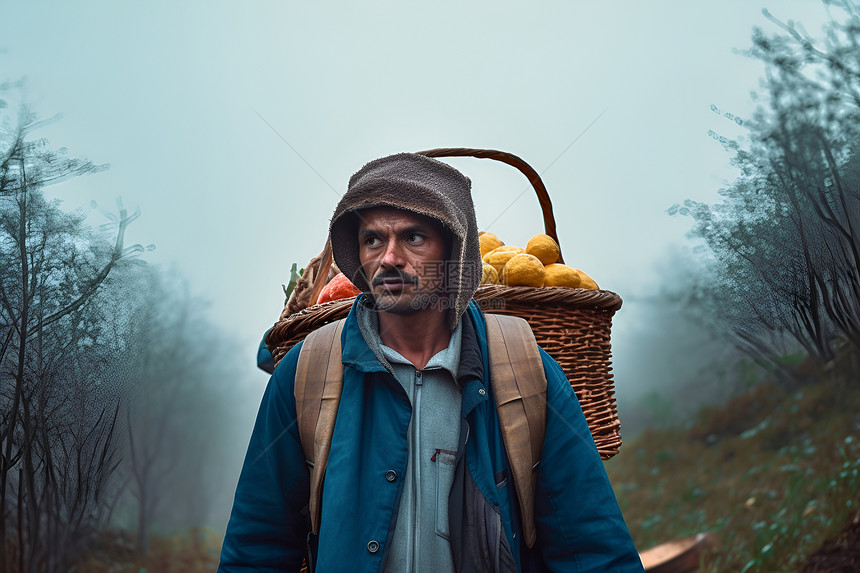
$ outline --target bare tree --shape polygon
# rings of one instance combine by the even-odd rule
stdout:
[[[671,208],[669,212],[690,215],[695,222],[691,235],[707,246],[708,281],[700,284],[697,296],[729,334],[736,346],[762,362],[778,368],[786,351],[799,350],[822,361],[832,360],[838,339],[860,348],[860,133],[860,7],[852,0],[824,2],[838,7],[821,40],[814,39],[798,23],[780,21],[765,10],[765,15],[780,31],[771,36],[756,28],[750,55],[766,63],[765,98],[749,125],[750,141],[747,147],[727,142],[735,151],[734,164],[741,169],[741,176],[722,192],[722,202],[712,205],[689,201]]]
[[[97,373],[105,358],[98,351],[101,339],[92,303],[115,266],[130,253],[141,249],[124,247],[125,228],[139,215],[121,211],[113,242],[107,242],[84,225],[82,213],[66,213],[41,193],[44,186],[107,168],[85,160],[69,158],[64,150],[51,150],[45,140],[28,140],[30,133],[41,124],[32,113],[22,109],[14,135],[0,158],[0,365],[0,571],[64,571],[72,549],[85,529],[101,516],[98,507],[108,479],[117,462],[115,440],[118,403],[96,389]]]

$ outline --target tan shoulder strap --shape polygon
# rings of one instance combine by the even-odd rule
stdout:
[[[519,502],[525,543],[531,548],[535,542],[534,501],[536,478],[534,470],[539,461],[545,432],[546,416],[545,405],[547,384],[538,347],[528,323],[517,317],[487,314],[490,373],[501,430]],[[311,465],[309,509],[313,533],[318,534],[320,522],[322,486],[343,384],[343,368],[340,335],[344,322],[340,320],[312,332],[305,340],[299,357],[295,379],[295,396],[298,426],[305,457]],[[313,382],[322,378],[323,384]]]
[[[343,385],[343,371],[341,341],[341,332],[344,320],[340,320],[324,326],[310,333],[304,341],[299,357],[295,376],[294,391],[298,428],[305,457],[310,466],[310,492],[309,507],[312,531],[318,535],[320,522],[322,489],[335,422]]]
[[[532,331],[525,319],[513,316],[486,314],[489,352],[490,377],[503,439],[519,501],[524,540],[529,548],[533,547],[537,536],[534,518],[534,500],[537,475],[534,470],[540,460],[546,425],[546,393],[547,383],[539,350]]]

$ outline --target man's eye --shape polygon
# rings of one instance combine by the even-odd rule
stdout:
[[[412,233],[414,234],[409,235],[408,242],[412,244],[419,244],[424,241],[424,236],[416,233]]]
[[[379,243],[379,239],[376,237],[369,237],[365,239],[365,244],[372,247],[373,246],[377,246]]]

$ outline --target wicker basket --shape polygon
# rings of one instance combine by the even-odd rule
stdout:
[[[621,307],[622,299],[612,291],[551,287],[510,287],[499,285],[481,285],[474,298],[485,312],[520,316],[528,321],[540,346],[558,362],[566,374],[579,400],[598,450],[604,460],[618,453],[621,441],[612,374],[610,336],[612,315]],[[311,306],[297,312],[294,304],[288,305],[266,338],[266,342],[277,364],[289,349],[318,327],[347,316],[354,299],[350,298]],[[534,188],[542,209],[546,234],[558,241],[550,198],[538,174],[521,159],[511,154],[499,151],[461,148],[446,148],[417,152],[432,157],[466,156],[493,159],[516,167],[527,177]],[[322,254],[314,259],[315,269],[304,275],[316,277],[315,284],[299,284],[296,289],[311,290],[311,301],[315,299],[329,275],[331,260],[331,245],[327,245]]]

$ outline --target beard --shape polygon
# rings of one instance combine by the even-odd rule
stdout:
[[[408,294],[402,293],[397,295],[389,293],[385,293],[381,295],[372,297],[375,309],[393,314],[406,316],[414,314],[418,312],[438,305],[439,297],[438,295],[425,292],[413,292]]]

